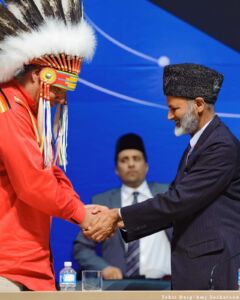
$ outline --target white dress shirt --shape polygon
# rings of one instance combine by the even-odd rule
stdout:
[[[212,120],[212,119],[204,125],[200,130],[196,132],[192,138],[190,140],[190,144],[191,148],[190,150],[191,152],[198,141],[200,137],[206,128]]]
[[[166,275],[171,275],[171,262],[170,264],[171,256],[171,252],[170,243],[164,231],[161,231],[140,239],[140,275],[144,275],[148,278],[160,278]],[[153,197],[146,181],[144,181],[138,188],[134,189],[125,185],[122,186],[121,191],[121,195],[122,207],[127,206],[132,204],[133,200],[133,192],[139,192],[138,199],[138,203],[142,202],[148,199]],[[127,249],[127,242],[126,247]]]

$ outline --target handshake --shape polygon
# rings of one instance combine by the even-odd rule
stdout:
[[[86,213],[85,217],[83,221],[80,225],[82,229],[84,235],[88,238],[93,240],[97,242],[101,242],[112,236],[115,232],[117,228],[123,228],[124,226],[123,222],[119,214],[119,208],[109,209],[108,207],[99,205],[85,205]]]

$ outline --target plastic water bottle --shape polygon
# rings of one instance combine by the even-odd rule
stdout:
[[[60,272],[60,276],[59,280],[60,290],[63,291],[75,291],[76,289],[76,272],[72,267],[72,262],[66,261],[68,262],[64,262],[64,267]]]
[[[240,267],[238,270],[238,290],[240,290]]]

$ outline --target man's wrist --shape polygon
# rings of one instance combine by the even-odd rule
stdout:
[[[116,222],[122,221],[122,218],[120,212],[119,214],[120,209],[118,208],[114,208],[113,210],[112,208],[113,217]]]
[[[116,209],[111,209],[115,211],[113,212],[115,216],[114,215],[114,220],[117,224],[117,227],[121,229],[125,227],[121,214],[121,208],[114,208]]]

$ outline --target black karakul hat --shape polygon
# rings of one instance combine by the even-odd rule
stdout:
[[[188,99],[194,99],[198,97],[202,97],[207,103],[211,104],[215,103],[223,81],[224,76],[216,71],[207,67],[201,65],[188,63],[181,64],[177,64],[169,65],[164,68],[163,81],[163,88],[165,96],[171,96],[182,97]]]
[[[118,154],[122,151],[128,149],[135,149],[141,151],[143,154],[145,161],[147,161],[147,157],[144,145],[142,138],[138,135],[133,133],[127,133],[129,134],[122,135],[117,141],[115,151],[115,162],[117,162]]]

